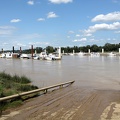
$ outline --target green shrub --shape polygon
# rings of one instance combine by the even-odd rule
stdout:
[[[7,105],[5,106],[8,108],[14,108],[18,106],[22,105],[23,101],[22,103],[22,100],[17,100],[12,102],[11,102]]]
[[[4,96],[8,96],[12,95],[17,94],[17,91],[13,89],[9,89],[5,91],[4,92]]]
[[[21,83],[26,84],[31,82],[31,80],[30,80],[25,76],[21,76]]]
[[[32,82],[25,76],[21,76],[21,77],[17,75],[15,75],[12,77],[12,81],[23,84],[26,84]]]
[[[1,78],[5,78],[6,79],[11,80],[12,77],[10,76],[11,75],[4,72],[1,72],[0,75]]]
[[[17,89],[18,91],[22,91],[23,92],[33,90],[39,88],[37,86],[31,85],[20,85]]]
[[[21,76],[21,77],[17,75],[12,76],[4,72],[0,72],[0,97],[4,97],[12,95],[19,93],[28,91],[33,90],[39,88],[36,86],[28,84],[32,81],[30,80],[26,77],[25,76]],[[17,106],[22,104],[22,98],[15,98],[15,99],[11,101],[12,100],[4,101],[0,102],[0,117],[1,115],[3,110],[8,109],[6,108],[16,107],[17,107]],[[29,98],[38,94],[33,94],[29,96],[25,96],[23,97],[27,99]]]

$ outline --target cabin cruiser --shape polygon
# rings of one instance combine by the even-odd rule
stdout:
[[[41,52],[39,56],[40,59],[44,60],[47,56],[46,52]]]
[[[51,53],[44,57],[46,58],[43,59],[48,60],[61,60],[62,57],[61,50],[60,46],[57,50],[57,52]]]

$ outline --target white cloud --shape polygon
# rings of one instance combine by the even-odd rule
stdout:
[[[76,37],[80,37],[80,35],[78,34],[76,34]]]
[[[96,40],[93,38],[88,41],[90,42],[99,42],[99,40]]]
[[[26,45],[18,42],[18,44],[17,42],[15,46],[21,47],[25,47]]]
[[[8,43],[4,42],[3,45],[8,45]]]
[[[44,46],[51,44],[48,42],[30,42],[27,44],[32,45],[34,45],[34,47],[37,46],[46,45]]]
[[[67,38],[70,38],[70,36],[67,36]]]
[[[59,16],[54,13],[55,12],[50,12],[47,14],[47,18],[55,18]]]
[[[74,31],[69,31],[69,34],[74,34]]]
[[[38,18],[37,21],[45,21],[45,19],[43,18]]]
[[[99,30],[116,30],[120,28],[120,22],[115,22],[112,24],[105,24],[107,23],[99,24],[95,24],[94,26],[90,26],[87,30],[84,31],[85,34],[90,34],[95,32]]]
[[[22,21],[19,19],[13,19],[9,22],[14,23],[16,23]]]
[[[50,2],[55,4],[68,3],[73,2],[73,0],[49,0]]]
[[[118,0],[113,0],[114,3],[118,3]]]
[[[91,36],[93,35],[91,33],[86,33],[88,34],[83,35],[88,37]]]
[[[87,38],[83,38],[79,39],[75,39],[73,42],[80,42],[87,41]]]
[[[13,32],[16,28],[12,26],[0,26],[0,35],[9,35],[13,33]]]
[[[92,19],[92,22],[102,21],[100,22],[109,21],[116,21],[120,20],[120,12],[113,12],[105,15],[103,14],[98,15]]]
[[[120,31],[116,31],[114,32],[119,34],[120,32]]]
[[[107,38],[108,41],[112,40],[110,39],[112,38]]]
[[[27,2],[29,5],[34,5],[34,1],[31,0]]]
[[[34,34],[27,34],[20,36],[19,37],[19,38],[24,40],[28,40],[36,38],[40,38],[41,36],[41,35],[37,33],[32,33]]]

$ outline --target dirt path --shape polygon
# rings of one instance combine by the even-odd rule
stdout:
[[[3,115],[3,116],[0,120],[6,120],[4,119],[11,120],[119,120],[120,118],[120,91],[101,90],[97,90],[82,88],[75,87],[73,86],[69,86],[69,87],[58,90],[52,92],[33,99],[26,102],[22,106],[11,112],[11,114],[7,115]]]

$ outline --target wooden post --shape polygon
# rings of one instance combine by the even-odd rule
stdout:
[[[31,45],[31,52],[32,56],[31,56],[33,60],[33,45]]]
[[[20,55],[22,52],[22,50],[20,46]]]

